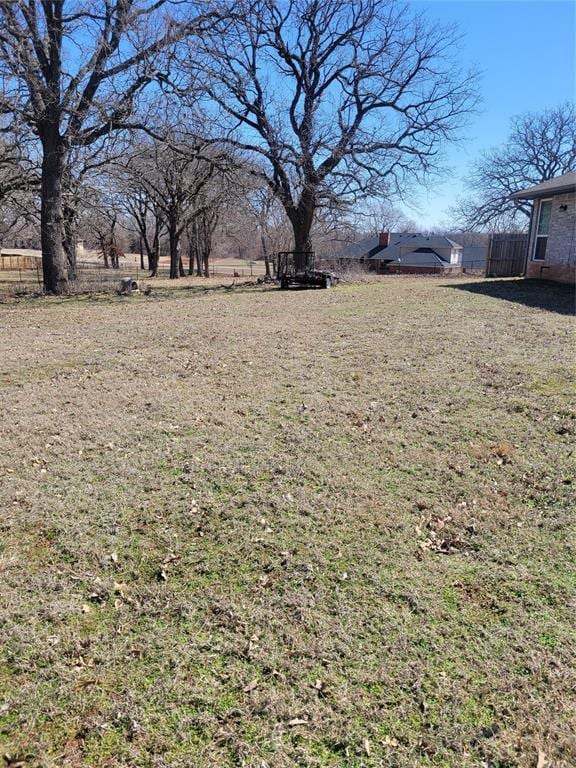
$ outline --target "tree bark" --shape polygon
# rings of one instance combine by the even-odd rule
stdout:
[[[157,226],[156,226],[153,239],[152,248],[148,255],[149,263],[150,277],[157,277],[158,273],[159,261],[160,244],[159,239],[159,230]]]
[[[69,205],[64,205],[63,210],[63,227],[64,233],[63,246],[67,261],[67,269],[69,282],[77,279],[77,258],[76,235],[76,212],[75,208]]]
[[[201,240],[201,223],[195,220],[195,227],[194,231],[195,239],[195,245],[196,267],[196,275],[200,277],[203,275],[202,269],[201,248],[200,242]]]
[[[202,255],[203,271],[204,277],[210,277],[209,260],[211,252],[213,231],[210,220],[208,219],[208,215],[205,211],[201,219],[202,228],[202,243],[201,247]]]
[[[191,276],[194,274],[194,250],[191,238],[189,239],[188,246],[188,275]]]
[[[178,279],[180,275],[179,267],[180,263],[179,240],[177,222],[173,221],[169,221],[168,226],[169,243],[170,253],[170,279]]]
[[[189,223],[188,230],[188,262],[189,260],[188,269],[188,273],[191,277],[194,275],[195,265],[197,262],[197,223],[195,218]]]
[[[287,215],[292,225],[294,237],[294,251],[312,251],[312,244],[310,234],[314,217],[315,205],[313,194],[309,193],[306,195],[303,193],[297,208],[287,209]]]
[[[64,240],[62,183],[65,160],[65,151],[59,138],[57,128],[53,128],[43,139],[43,156],[41,172],[41,240],[44,287],[47,292],[57,294],[66,294],[69,289],[67,262],[63,244]]]
[[[265,278],[271,278],[270,263],[269,257],[266,246],[266,241],[262,225],[261,224],[260,231],[260,235],[262,252],[265,264]]]
[[[312,251],[312,245],[310,235],[310,231],[311,227],[306,225],[299,221],[292,223],[294,235],[294,251]]]
[[[158,250],[155,250],[149,254],[149,263],[150,277],[157,277],[158,273],[159,257]]]

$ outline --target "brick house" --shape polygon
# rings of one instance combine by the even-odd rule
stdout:
[[[573,284],[576,280],[576,172],[570,172],[527,189],[514,193],[510,198],[533,200],[532,214],[530,223],[526,275],[529,278],[544,279]]]
[[[377,236],[371,237],[350,245],[323,262],[334,269],[360,264],[371,271],[383,274],[415,273],[420,274],[435,274],[462,270],[462,246],[446,237],[438,235],[424,235],[420,233],[400,233],[382,232]]]

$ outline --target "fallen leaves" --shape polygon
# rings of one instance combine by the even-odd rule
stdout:
[[[288,726],[293,727],[301,725],[305,725],[308,724],[309,720],[304,718],[294,718],[290,720],[289,720],[287,724]]]
[[[419,552],[430,551],[445,554],[465,551],[471,548],[470,544],[460,536],[458,528],[464,526],[461,520],[457,525],[453,515],[449,514],[443,517],[436,515],[431,515],[426,518],[422,518],[421,524],[416,526],[416,533],[426,537],[418,542]],[[469,534],[475,530],[473,526],[468,525],[463,527]]]
[[[157,577],[158,575],[158,580],[166,582],[168,579],[167,573],[165,568],[161,567],[158,572]]]
[[[159,581],[167,582],[168,578],[168,566],[177,561],[180,560],[180,556],[173,553],[171,553],[166,556],[162,562],[160,567],[157,572],[157,577]]]
[[[317,678],[312,685],[312,687],[316,692],[319,699],[325,699],[328,695],[328,688],[327,683],[319,678]]]
[[[492,456],[496,457],[497,464],[502,465],[512,463],[512,457],[515,452],[515,447],[511,443],[505,442],[499,442],[492,446],[490,450]]]

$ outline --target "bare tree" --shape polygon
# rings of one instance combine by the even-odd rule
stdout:
[[[28,148],[22,136],[10,135],[5,132],[4,138],[0,140],[0,203],[3,203],[15,193],[27,192],[38,188],[39,180],[38,167],[27,151]]]
[[[504,146],[486,151],[474,165],[467,181],[471,194],[460,201],[450,213],[462,229],[489,229],[526,227],[529,221],[531,206],[530,201],[509,199],[511,194],[576,169],[576,113],[573,104],[567,103],[556,108],[539,113],[529,113],[513,118],[509,138]]]
[[[31,155],[26,137],[21,135],[9,134],[4,131],[4,138],[0,140],[0,250],[5,238],[22,233],[35,218],[37,194],[39,189],[39,178],[38,167]]]
[[[160,240],[165,230],[165,216],[161,206],[151,193],[147,185],[142,183],[142,176],[128,176],[127,188],[121,196],[119,204],[135,224],[138,235],[141,252],[141,267],[144,268],[142,250],[146,251],[148,267],[151,277],[156,277],[158,273],[160,250]]]
[[[126,228],[137,235],[140,250],[141,268],[145,268],[143,257],[145,251],[151,278],[158,275],[161,237],[165,234],[165,214],[155,197],[148,183],[148,175],[151,170],[150,164],[140,158],[137,146],[133,144],[122,159],[118,158],[107,167],[103,182],[109,191],[113,191],[114,206],[126,215]]]
[[[441,145],[454,138],[474,103],[474,75],[460,73],[452,57],[457,45],[456,30],[431,23],[393,0],[257,0],[238,5],[236,17],[225,25],[219,23],[195,44],[194,70],[203,74],[203,86],[214,107],[221,132],[229,144],[260,159],[254,168],[281,202],[293,228],[294,246],[298,251],[310,249],[310,235],[316,209],[333,201],[351,201],[371,193],[405,193],[411,182],[423,180],[439,169]]]
[[[101,173],[123,150],[125,142],[116,137],[106,142],[104,146],[78,146],[70,149],[62,178],[62,206],[63,248],[66,260],[69,281],[77,278],[77,239],[79,223],[85,219],[89,219],[90,213],[94,208],[101,209],[103,191],[100,183]]]
[[[283,208],[269,186],[254,176],[245,168],[238,178],[236,190],[239,194],[234,196],[225,219],[225,223],[221,230],[221,235],[238,249],[238,253],[247,254],[254,259],[260,258],[264,260],[266,277],[271,277],[271,264],[274,252],[287,249],[286,224],[290,228]]]
[[[265,275],[268,279],[272,277],[270,264],[271,260],[271,252],[278,249],[273,248],[273,225],[274,221],[273,216],[273,210],[278,201],[268,186],[261,186],[248,198],[250,209],[256,221],[260,240],[261,254],[265,262]]]
[[[189,221],[206,207],[206,188],[218,173],[222,173],[228,154],[219,154],[214,147],[203,147],[201,141],[182,141],[167,135],[169,141],[148,140],[137,146],[124,167],[129,184],[142,193],[136,203],[141,209],[131,211],[140,221],[141,233],[145,235],[146,213],[153,207],[160,212],[161,220],[157,215],[155,221],[163,221],[168,236],[170,253],[170,278],[175,279],[184,274],[181,256],[181,239]]]
[[[370,231],[372,234],[383,231],[398,232],[419,232],[417,223],[406,215],[402,210],[386,201],[376,200],[370,201],[366,206],[359,207],[354,218],[358,228],[362,231]]]
[[[210,277],[210,266],[209,262],[212,249],[212,242],[214,233],[221,211],[219,201],[212,200],[195,212],[188,222],[186,227],[188,242],[189,265],[188,274],[193,275],[195,264],[197,276]]]
[[[117,232],[118,218],[118,213],[103,206],[99,209],[94,207],[91,219],[91,228],[104,263],[105,268],[119,269],[120,265],[120,259],[123,255]]]
[[[167,12],[172,8],[178,15],[194,9],[194,2],[183,5],[175,0],[94,0],[84,3],[73,0],[3,0],[0,4],[0,72],[4,87],[0,100],[0,113],[11,115],[16,123],[25,125],[38,137],[41,151],[41,234],[44,282],[46,290],[56,293],[66,292],[68,285],[67,265],[64,250],[63,196],[66,171],[71,148],[100,144],[113,132],[126,127],[139,127],[146,121],[139,98],[150,84],[160,85],[166,81],[172,47],[193,29],[201,28],[210,15],[196,15],[193,19],[176,18]]]

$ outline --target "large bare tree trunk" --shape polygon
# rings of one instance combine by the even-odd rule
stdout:
[[[58,140],[57,128],[53,128],[53,135],[49,135],[43,139],[43,156],[41,174],[41,240],[44,287],[47,292],[58,294],[67,293],[69,288],[67,261],[63,246],[64,238],[62,185],[65,157],[64,148]]]
[[[316,206],[313,194],[305,190],[297,207],[286,209],[288,217],[292,225],[294,236],[294,251],[312,251],[312,244],[310,235]]]
[[[310,235],[310,231],[311,227],[306,225],[299,221],[293,222],[292,223],[294,235],[294,251],[312,251],[312,245]]]

